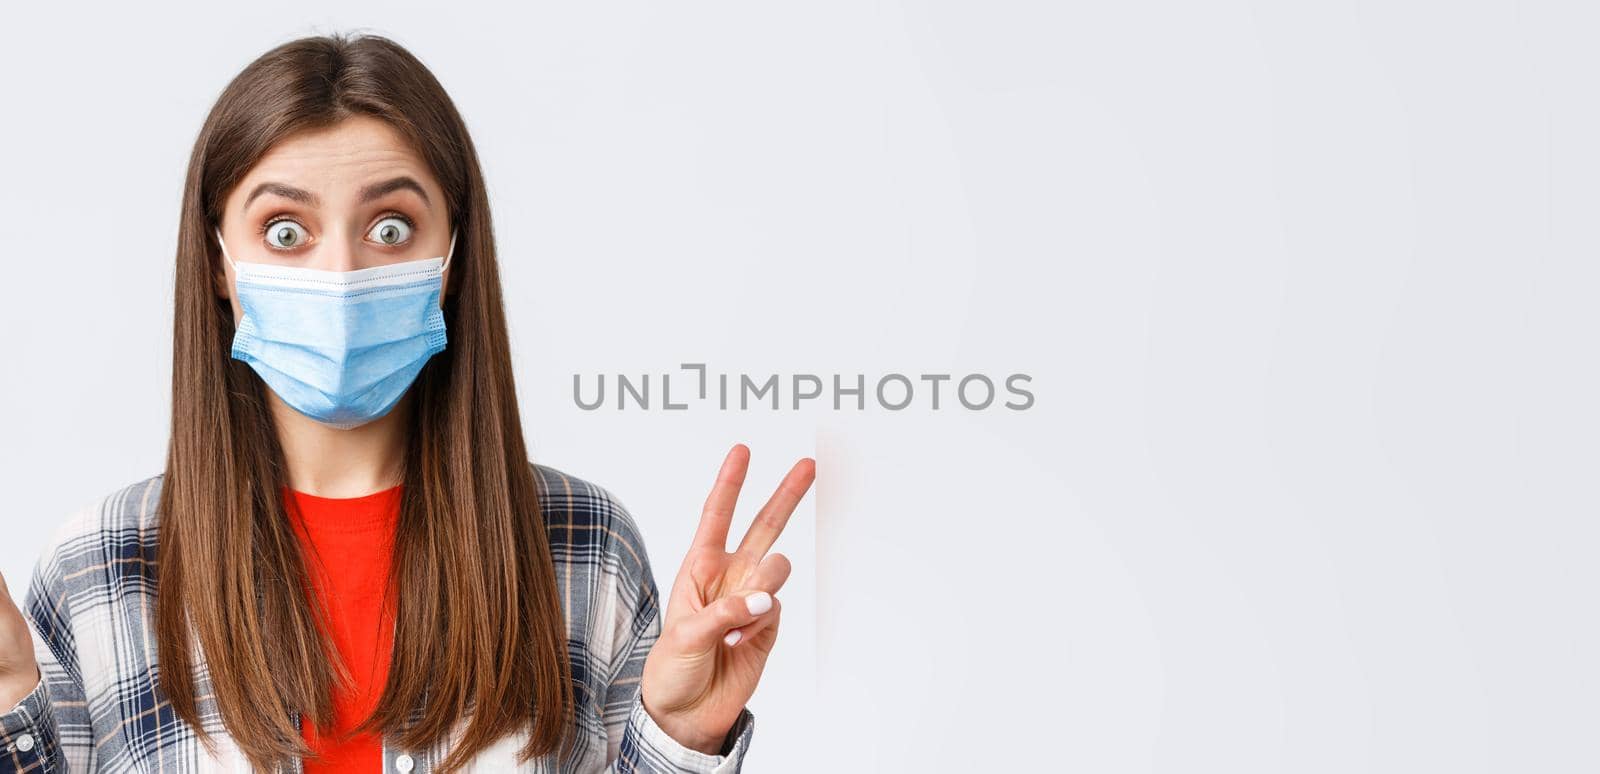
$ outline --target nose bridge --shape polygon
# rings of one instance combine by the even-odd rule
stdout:
[[[321,268],[332,271],[351,271],[360,268],[359,261],[361,235],[347,230],[334,229],[329,232],[328,237],[319,246],[317,257]]]

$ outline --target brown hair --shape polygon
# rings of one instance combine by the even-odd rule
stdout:
[[[399,598],[392,663],[376,710],[357,731],[400,732],[399,743],[412,750],[430,746],[470,713],[470,722],[441,771],[454,771],[495,740],[528,722],[524,759],[551,752],[563,738],[574,708],[565,627],[533,471],[521,432],[486,190],[473,144],[453,103],[429,70],[402,46],[382,36],[334,34],[285,42],[253,61],[226,86],[206,120],[193,147],[184,188],[176,261],[171,438],[159,505],[157,632],[161,684],[176,712],[215,750],[199,719],[191,642],[203,650],[220,716],[243,753],[260,769],[312,754],[289,713],[327,728],[332,719],[332,688],[347,672],[316,624],[323,612],[305,593],[307,573],[281,499],[284,462],[260,381],[247,365],[229,357],[234,328],[231,306],[213,291],[220,253],[210,235],[230,191],[274,144],[296,131],[326,127],[356,114],[384,119],[410,141],[438,179],[459,233],[443,310],[451,344],[424,366],[403,405],[410,411],[401,509],[390,578]]]

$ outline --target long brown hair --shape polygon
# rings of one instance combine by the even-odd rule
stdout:
[[[202,649],[221,719],[251,765],[267,769],[312,754],[289,713],[325,728],[332,722],[332,690],[346,672],[316,624],[323,612],[305,592],[307,573],[281,497],[285,466],[261,382],[246,364],[229,357],[234,328],[231,306],[213,291],[220,253],[210,236],[230,191],[274,144],[297,130],[323,128],[357,114],[383,118],[411,142],[441,184],[459,234],[443,309],[451,343],[423,367],[406,402],[410,422],[392,575],[399,601],[391,665],[378,707],[358,731],[399,732],[399,743],[412,750],[430,746],[468,715],[471,720],[441,771],[452,772],[499,738],[528,724],[524,759],[550,752],[565,738],[574,703],[564,621],[532,468],[521,432],[487,197],[475,148],[452,102],[428,68],[385,36],[336,33],[286,42],[255,59],[228,84],[206,119],[191,153],[182,202],[176,267],[171,440],[159,505],[157,632],[161,684],[176,712],[214,749],[200,721],[191,644]]]

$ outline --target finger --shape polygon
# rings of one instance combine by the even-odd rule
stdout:
[[[800,460],[794,465],[766,504],[760,511],[739,545],[737,552],[759,557],[765,555],[781,533],[794,509],[809,489],[815,477],[815,461],[808,457]]]
[[[701,519],[692,543],[694,547],[709,546],[720,552],[726,552],[727,538],[737,499],[748,469],[749,451],[744,444],[735,444],[726,456],[718,473],[716,481],[704,505]]]
[[[771,611],[761,616],[753,623],[730,631],[724,635],[724,644],[731,648],[752,640],[759,633],[769,628],[777,628],[781,614],[781,601],[774,597],[774,603]]]
[[[729,630],[753,623],[759,617],[769,613],[775,605],[775,598],[767,591],[757,591],[746,594],[737,594],[726,596],[695,613],[681,620],[675,633],[688,648],[705,651],[717,646]]]

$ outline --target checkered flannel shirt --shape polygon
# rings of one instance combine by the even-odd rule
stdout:
[[[214,702],[203,654],[198,654],[195,675],[202,721],[219,744],[209,750],[160,691],[152,626],[156,588],[155,565],[158,528],[155,510],[163,476],[156,475],[107,495],[73,515],[55,531],[36,565],[22,607],[30,629],[42,678],[35,688],[0,718],[0,771],[47,772],[127,771],[170,772],[253,771],[230,739]],[[472,770],[483,772],[557,772],[738,773],[753,733],[753,714],[746,707],[730,731],[721,755],[709,755],[682,745],[666,734],[642,707],[638,691],[645,658],[662,631],[659,593],[638,527],[624,506],[606,489],[540,463],[534,466],[568,629],[568,649],[577,704],[577,743],[565,754],[554,753],[519,764],[514,757],[527,735],[506,736],[474,758]],[[428,749],[401,749],[391,736],[383,739],[382,772],[427,774],[445,758],[465,719],[451,733]],[[299,760],[277,770],[299,774]]]

